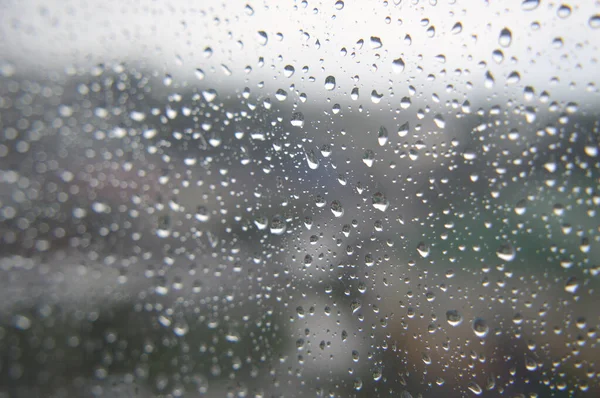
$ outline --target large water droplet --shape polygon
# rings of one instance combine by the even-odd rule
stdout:
[[[405,68],[405,64],[402,58],[398,58],[398,59],[393,60],[392,64],[393,72],[398,73],[399,73],[403,72]]]
[[[292,126],[297,127],[303,127],[304,125],[304,117],[303,113],[300,112],[296,112],[292,114],[291,123]]]
[[[428,257],[430,253],[430,249],[428,245],[424,242],[420,242],[417,246],[417,251],[423,259]]]
[[[340,217],[344,214],[344,210],[340,201],[336,200],[335,200],[333,201],[332,202],[330,208],[335,217]]]
[[[539,6],[540,2],[540,0],[523,0],[521,4],[521,8],[526,11],[530,11],[535,9]]]
[[[496,252],[497,257],[504,261],[505,261],[509,262],[514,260],[516,256],[516,252],[513,246],[508,242],[507,243],[501,246]]]
[[[334,76],[327,76],[325,80],[325,84],[324,85],[326,90],[331,91],[335,89],[336,85],[336,81]]]
[[[380,146],[384,146],[387,143],[388,139],[388,131],[386,127],[382,126],[379,128],[378,137],[378,142]]]
[[[482,338],[486,337],[489,332],[489,327],[484,319],[480,318],[477,318],[473,321],[472,328],[474,332],[477,337]]]
[[[511,45],[512,41],[512,33],[509,29],[505,27],[500,32],[499,38],[498,41],[500,45],[501,46],[505,48],[509,47]]]
[[[461,314],[456,310],[448,310],[446,313],[446,317],[447,321],[450,325],[454,327],[458,326],[462,323],[463,319]]]
[[[314,170],[318,168],[320,163],[316,156],[315,152],[312,150],[309,151],[304,154],[308,165],[310,169]]]
[[[374,163],[375,155],[373,151],[371,150],[366,150],[363,155],[363,157],[362,159],[366,166],[367,165],[368,167],[372,167]]]
[[[372,204],[374,208],[383,212],[385,212],[389,206],[389,202],[383,193],[379,192],[378,192],[373,195],[372,200]]]

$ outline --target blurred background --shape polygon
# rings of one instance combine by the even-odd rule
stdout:
[[[535,1],[477,2],[446,0],[233,2],[202,1],[1,1],[0,5],[0,397],[197,397],[363,397],[507,396],[514,397],[593,397],[599,395],[600,257],[599,54],[600,2]]]

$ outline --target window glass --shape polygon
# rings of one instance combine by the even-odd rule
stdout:
[[[598,1],[511,0],[507,1],[427,0],[349,1],[125,1],[25,0],[0,3],[0,397],[197,397],[430,397],[441,396],[600,397],[599,302],[600,244],[599,67],[600,7]]]

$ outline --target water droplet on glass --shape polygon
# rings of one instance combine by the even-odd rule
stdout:
[[[340,217],[344,214],[344,210],[340,201],[336,200],[335,200],[333,201],[332,202],[330,208],[335,217]]]
[[[458,22],[454,24],[451,30],[452,35],[453,34],[457,34],[461,33],[463,28],[461,22]]]
[[[378,137],[378,142],[380,146],[385,146],[388,140],[388,131],[386,127],[382,126],[379,128]]]
[[[508,242],[507,243],[501,246],[500,247],[496,252],[497,257],[504,261],[505,261],[509,262],[514,260],[516,256],[516,252],[513,246]]]
[[[521,215],[525,214],[526,210],[526,207],[527,201],[524,199],[521,200],[516,203],[514,210],[517,215]]]
[[[275,94],[276,99],[279,101],[283,101],[287,99],[287,93],[286,91],[282,89],[278,89]]]
[[[505,27],[500,31],[499,40],[498,38],[499,45],[505,48],[509,47],[511,45],[512,41],[512,33],[509,29]]]
[[[399,127],[398,132],[398,136],[400,137],[404,137],[408,134],[409,128],[409,122],[405,122]]]
[[[525,359],[525,366],[528,371],[535,371],[537,368],[538,367],[536,362],[530,357],[526,356]]]
[[[562,4],[557,10],[557,14],[559,18],[563,19],[568,18],[571,14],[572,10],[571,9],[568,5]]]
[[[275,235],[279,235],[283,234],[286,230],[286,225],[285,221],[281,216],[277,215],[272,218],[270,225],[270,232]]]
[[[320,163],[316,156],[316,155],[313,150],[309,150],[311,151],[307,151],[305,155],[307,163],[310,169],[314,170],[318,168]]]
[[[566,282],[564,288],[565,291],[572,294],[575,294],[579,287],[579,281],[574,277],[570,277]]]
[[[448,310],[446,313],[446,317],[447,321],[451,326],[456,327],[460,325],[462,323],[463,319],[461,314],[456,310]]]
[[[372,48],[374,49],[378,49],[382,47],[382,42],[380,38],[379,37],[371,36],[370,39],[370,43]]]
[[[484,319],[480,318],[477,318],[473,321],[472,328],[474,332],[477,337],[482,338],[486,337],[489,332],[489,327]]]
[[[402,58],[398,58],[398,59],[393,60],[392,64],[393,72],[397,73],[401,73],[403,72],[405,68],[405,64]]]
[[[476,395],[481,395],[483,392],[482,388],[475,382],[469,382],[467,386],[467,387],[470,391]]]
[[[374,104],[378,104],[381,100],[383,98],[383,94],[379,94],[376,90],[372,90],[371,95],[371,100]]]
[[[258,31],[258,40],[260,44],[264,46],[267,45],[268,41],[268,36],[266,32],[262,31]]]
[[[584,147],[584,151],[587,156],[592,157],[597,157],[599,152],[599,148],[597,146],[593,145],[587,145]]]
[[[324,85],[326,90],[331,91],[335,89],[336,85],[336,81],[334,76],[327,76],[325,80],[325,84]]]
[[[284,68],[284,76],[288,78],[294,75],[295,71],[295,68],[291,65],[286,65]]]
[[[198,206],[197,209],[195,216],[195,219],[201,222],[207,222],[210,218],[210,214],[206,207],[202,206]]]
[[[420,242],[417,246],[417,251],[422,258],[426,258],[428,257],[430,253],[430,249],[428,245],[424,242]]]
[[[368,166],[368,167],[372,167],[374,163],[375,159],[375,155],[373,151],[371,150],[366,150],[363,155],[363,157],[362,159],[364,164]]]
[[[445,126],[445,121],[442,115],[438,114],[434,117],[434,121],[437,127],[441,129],[443,129]]]
[[[596,14],[596,15],[591,16],[588,21],[588,24],[590,28],[595,29],[599,29],[600,27],[600,14]]]
[[[296,112],[292,114],[291,123],[292,126],[297,127],[303,127],[304,125],[304,117],[303,113],[300,112]]]
[[[337,2],[336,0],[335,6],[336,10],[342,10],[344,7],[344,2],[342,0],[338,0]]]
[[[386,198],[384,194],[380,192],[378,192],[373,195],[372,200],[372,204],[374,208],[380,211],[385,212],[389,206],[389,202]]]
[[[539,6],[540,2],[540,0],[523,0],[521,4],[521,8],[526,11],[530,11],[535,9]]]

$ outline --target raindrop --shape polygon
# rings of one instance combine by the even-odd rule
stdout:
[[[376,90],[372,90],[371,95],[371,101],[376,104],[378,104],[381,100],[383,98],[383,94],[379,94]]]
[[[336,81],[334,76],[327,76],[325,80],[325,85],[324,85],[326,90],[331,91],[335,89],[336,85]]]
[[[516,252],[513,246],[508,242],[507,243],[501,246],[496,252],[497,257],[504,261],[505,261],[509,262],[514,260],[516,256]]]
[[[340,217],[344,214],[344,210],[340,201],[336,200],[335,200],[333,201],[332,202],[330,208],[335,217]]]
[[[292,114],[291,123],[292,126],[297,127],[303,127],[304,125],[304,117],[303,113],[299,112],[296,112]]]
[[[597,146],[593,145],[587,145],[584,147],[584,151],[587,156],[592,157],[597,157],[599,152],[599,150]]]
[[[370,39],[370,43],[372,48],[374,49],[378,49],[382,47],[382,42],[380,38],[379,37],[371,36]]]
[[[448,310],[446,313],[446,317],[447,321],[450,325],[454,327],[458,326],[462,323],[463,319],[461,314],[456,310]]]
[[[477,337],[482,338],[486,337],[489,332],[489,327],[486,322],[486,321],[481,318],[477,318],[473,321],[472,328],[474,332]]]
[[[422,258],[426,258],[428,257],[430,253],[430,249],[428,245],[424,242],[420,242],[417,246],[417,251]]]
[[[406,122],[400,126],[398,130],[398,134],[400,137],[404,137],[408,134],[409,128],[409,122]]]
[[[272,218],[270,225],[270,232],[275,235],[279,235],[283,234],[286,230],[286,225],[285,221],[281,216],[277,215]]]
[[[527,356],[525,358],[525,366],[528,371],[535,371],[537,368],[537,363],[531,358]]]
[[[469,382],[467,387],[470,391],[476,395],[481,395],[483,392],[482,388],[475,382]]]
[[[588,25],[593,29],[599,29],[600,27],[600,14],[596,14],[596,15],[591,16],[588,21]]]
[[[557,14],[559,18],[564,19],[568,18],[571,14],[571,9],[568,5],[562,4],[557,10]]]
[[[526,11],[530,11],[535,9],[539,6],[540,2],[540,0],[523,0],[521,4],[521,8]]]
[[[385,146],[388,140],[388,131],[386,127],[382,126],[379,128],[378,137],[378,142],[380,146]]]
[[[288,78],[294,75],[295,71],[295,68],[291,65],[286,65],[284,68],[284,76]]]
[[[385,212],[389,206],[389,202],[386,198],[384,194],[380,192],[378,192],[373,195],[372,200],[372,204],[374,208],[383,212]]]
[[[362,159],[364,164],[368,166],[368,167],[372,167],[374,163],[375,159],[375,155],[373,151],[371,150],[366,150],[363,155]]]
[[[525,199],[521,199],[523,200],[518,201],[514,209],[514,210],[517,215],[521,215],[525,214],[526,210],[526,206],[527,202]]]
[[[501,30],[498,41],[500,46],[506,48],[510,46],[512,42],[512,32],[506,27]]]
[[[286,91],[282,89],[278,89],[275,94],[275,98],[280,101],[283,101],[287,99],[287,93]]]
[[[402,58],[398,58],[398,59],[393,60],[392,64],[393,72],[396,73],[401,73],[403,72],[405,68],[405,64]]]
[[[198,206],[196,212],[195,216],[194,214],[195,219],[201,222],[207,222],[210,218],[210,214],[206,207],[202,206]]]
[[[572,294],[575,294],[579,287],[579,281],[574,277],[570,277],[566,282],[564,288],[565,291]]]
[[[456,22],[458,23],[455,23],[451,30],[452,35],[453,34],[457,34],[461,33],[463,28],[461,22]]]
[[[443,129],[445,126],[445,121],[441,114],[437,114],[433,119],[435,123],[438,128]]]
[[[310,267],[312,265],[313,259],[309,254],[307,254],[304,259],[304,266],[306,267]]]
[[[260,44],[264,46],[267,45],[268,41],[268,36],[266,32],[262,31],[258,31],[258,39]]]
[[[315,152],[312,150],[309,151],[304,154],[308,165],[310,169],[314,170],[318,168],[320,163],[316,156]]]

